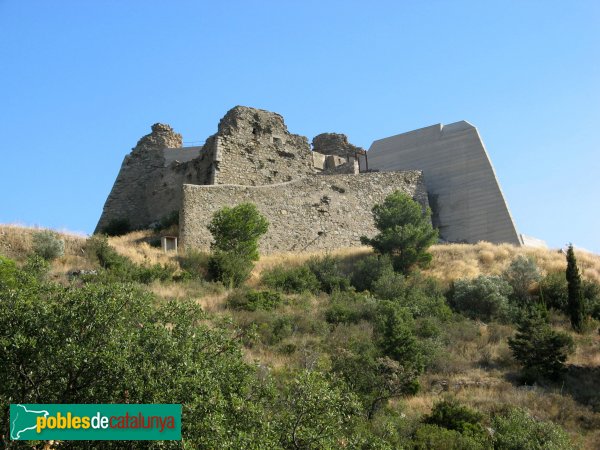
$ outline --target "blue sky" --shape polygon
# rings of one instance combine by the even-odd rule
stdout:
[[[600,189],[600,1],[397,1],[385,2],[321,1],[99,1],[93,2],[0,0],[0,220],[91,233],[124,157],[154,122],[167,122],[184,135],[184,142],[205,141],[228,109],[239,104],[281,112],[291,132],[311,137],[325,131],[346,133],[352,142],[367,148],[373,140],[441,122],[449,123],[465,119],[477,126],[488,149],[519,231],[542,238],[555,247],[570,242],[600,253],[598,194]]]

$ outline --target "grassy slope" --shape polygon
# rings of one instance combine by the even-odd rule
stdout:
[[[395,402],[410,420],[428,412],[433,404],[447,392],[483,411],[490,411],[502,404],[518,405],[527,409],[537,418],[551,420],[562,425],[574,436],[579,436],[584,448],[600,448],[600,399],[598,392],[600,377],[600,337],[596,331],[581,336],[572,333],[564,316],[552,314],[552,323],[555,328],[571,333],[577,344],[577,352],[569,359],[570,371],[563,385],[525,388],[513,382],[518,369],[511,356],[505,339],[515,331],[511,325],[487,324],[466,320],[449,324],[446,330],[448,343],[434,365],[421,379],[422,391],[416,396]],[[543,273],[565,269],[565,256],[557,250],[525,249],[512,246],[481,243],[476,245],[457,244],[433,246],[432,250],[434,263],[424,272],[439,279],[446,285],[457,278],[500,273],[517,254],[533,255]],[[276,313],[296,317],[296,332],[278,345],[257,344],[245,350],[247,359],[273,368],[294,367],[323,363],[323,334],[314,333],[308,325],[322,319],[323,311],[329,300],[327,295],[315,296],[294,296]],[[261,318],[266,312],[232,312],[225,309],[226,291],[209,287],[202,283],[154,283],[149,288],[161,298],[194,298],[209,312],[217,316],[232,316],[239,326]],[[121,253],[138,263],[178,263],[175,255],[168,255],[142,241],[149,236],[148,232],[136,232],[125,236],[110,239],[110,243]],[[21,260],[31,250],[31,236],[34,230],[0,225],[0,253]],[[82,252],[84,237],[65,235],[66,255],[54,263],[51,274],[57,279],[63,278],[66,271],[76,268],[87,268],[90,264]],[[260,286],[260,272],[277,264],[300,265],[315,254],[267,255],[257,265],[249,284],[255,287]],[[600,283],[600,255],[578,252],[577,258],[584,277]],[[349,265],[370,252],[367,247],[333,252]],[[281,351],[282,344],[292,344],[297,350],[291,354]],[[327,339],[336,338],[335,333],[342,334],[352,330],[331,331]]]

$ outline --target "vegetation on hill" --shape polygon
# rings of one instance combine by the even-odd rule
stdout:
[[[0,237],[0,332],[0,422],[5,448],[89,448],[89,443],[20,443],[7,440],[8,404],[15,401],[32,403],[71,402],[183,403],[183,442],[130,442],[128,448],[274,448],[443,449],[600,448],[600,286],[600,257],[578,252],[584,326],[576,333],[571,328],[565,254],[493,244],[440,245],[422,249],[432,254],[430,265],[420,270],[394,266],[393,256],[363,248],[323,254],[273,255],[259,259],[248,280],[236,287],[209,279],[210,255],[195,251],[178,255],[163,253],[151,245],[155,236],[142,230],[122,236],[84,239],[61,235],[65,254],[47,262],[36,259],[33,235],[38,231],[1,227]],[[116,443],[105,443],[102,448],[122,448]]]

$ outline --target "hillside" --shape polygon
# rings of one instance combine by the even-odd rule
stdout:
[[[429,267],[405,280],[390,276],[361,295],[349,286],[353,272],[372,252],[368,247],[339,250],[328,255],[304,253],[271,255],[259,259],[245,287],[230,289],[206,280],[206,256],[200,253],[168,254],[151,245],[156,238],[149,230],[108,238],[109,245],[134,265],[165,268],[140,282],[141,290],[152,293],[154,305],[193,300],[207,315],[203,320],[211,327],[223,327],[241,347],[243,361],[257,370],[259,379],[270,376],[279,390],[286,392],[288,380],[305,371],[343,380],[365,405],[380,386],[365,388],[360,373],[368,367],[367,353],[376,351],[380,309],[385,300],[397,301],[394,292],[405,289],[404,304],[414,317],[404,319],[403,326],[411,328],[415,346],[423,353],[423,371],[416,377],[420,386],[419,392],[384,396],[373,416],[363,423],[359,412],[351,425],[340,418],[339,430],[355,430],[334,442],[349,448],[385,448],[397,446],[410,448],[418,442],[429,442],[430,448],[443,448],[451,442],[459,448],[488,448],[486,443],[451,430],[433,432],[423,424],[424,419],[442,399],[456,399],[462,405],[480,412],[483,429],[498,429],[494,417],[506,413],[508,407],[518,407],[540,423],[550,422],[563,428],[571,438],[570,443],[556,448],[600,448],[600,338],[597,321],[591,321],[583,334],[572,332],[567,315],[551,307],[548,316],[553,330],[566,333],[573,338],[577,349],[566,360],[567,370],[561,382],[542,380],[525,386],[520,377],[520,367],[513,357],[507,339],[515,334],[516,326],[514,320],[470,318],[447,305],[452,299],[453,281],[487,275],[501,276],[516,258],[522,255],[534,260],[542,277],[566,270],[565,256],[561,251],[524,248],[486,243],[435,245],[430,250],[434,258]],[[65,254],[52,262],[46,279],[67,286],[80,286],[82,281],[67,274],[75,270],[94,270],[105,276],[84,237],[64,234]],[[32,251],[34,229],[0,225],[0,254],[23,265]],[[320,277],[343,277],[335,282],[340,289],[329,290],[323,283],[316,289],[296,289],[278,288],[283,272],[307,266]],[[577,260],[584,279],[590,286],[600,282],[600,256],[578,251]],[[276,422],[283,408],[294,408],[295,403],[269,404],[266,414]],[[529,286],[528,301],[537,302],[546,295],[537,282]],[[114,272],[101,282],[130,281],[129,275]],[[297,280],[308,275],[299,272],[294,275]],[[363,444],[377,440],[379,447]],[[82,283],[96,283],[92,277]],[[315,448],[319,446],[308,445],[300,448]]]

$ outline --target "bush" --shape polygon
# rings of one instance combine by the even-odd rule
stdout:
[[[513,338],[509,338],[508,343],[514,357],[523,367],[523,376],[526,381],[531,382],[544,378],[555,380],[559,379],[565,370],[565,362],[568,356],[574,349],[573,339],[567,334],[553,331],[541,313],[534,312],[519,323],[517,335]]]
[[[559,450],[570,450],[575,448],[568,435],[561,427],[550,422],[537,421],[522,409],[514,408],[507,412],[495,415],[492,420],[494,448],[498,450],[546,449]]]
[[[402,274],[387,270],[372,285],[372,291],[375,296],[381,299],[392,301],[403,307],[407,307],[415,318],[428,317],[435,317],[441,320],[446,320],[450,317],[451,312],[441,291],[435,280],[420,277],[419,275],[415,274],[409,278],[405,278]]]
[[[535,261],[531,258],[520,255],[515,258],[504,272],[502,276],[510,285],[513,291],[512,295],[515,300],[522,304],[528,301],[530,297],[530,290],[534,284],[541,280],[541,275]]]
[[[480,434],[485,433],[481,424],[483,418],[482,414],[461,404],[456,399],[446,399],[435,404],[430,415],[425,418],[424,422],[462,433]]]
[[[13,289],[20,284],[19,280],[21,273],[18,269],[15,262],[12,260],[4,257],[0,255],[0,289]]]
[[[133,231],[130,223],[129,219],[125,218],[118,218],[114,219],[111,219],[107,225],[102,228],[102,233],[109,236],[120,236],[128,233]]]
[[[600,285],[590,281],[584,280],[582,286],[583,296],[586,301],[586,309],[589,315],[596,320],[600,320]]]
[[[389,255],[382,255],[374,254],[358,261],[354,266],[351,276],[351,283],[357,291],[370,291],[374,282],[382,276],[384,272],[392,272],[393,268],[392,261]]]
[[[315,293],[319,291],[320,285],[319,281],[313,272],[306,266],[301,266],[289,268],[282,266],[277,266],[270,270],[262,273],[262,283],[271,288],[279,290],[288,293],[295,293],[310,292]]]
[[[371,239],[364,236],[360,240],[366,245],[370,245],[380,254],[386,254],[391,256],[395,270],[406,273],[414,266],[426,266],[431,260],[432,256],[426,250],[438,240],[438,232],[431,226],[431,212],[429,208],[424,211],[421,205],[410,197],[399,190],[387,196],[382,204],[375,205],[372,210],[376,227],[380,233]]]
[[[373,298],[367,295],[350,292],[336,292],[331,295],[330,301],[330,305],[325,312],[325,318],[328,323],[357,323],[363,320],[372,321],[375,316],[376,304]]]
[[[426,424],[418,427],[413,438],[414,450],[486,450],[491,447],[483,440],[478,440],[474,437],[470,435],[464,435],[457,431],[440,427],[435,425]]]
[[[540,293],[542,302],[548,307],[550,307],[560,311],[566,312],[567,302],[568,302],[567,283],[565,276],[563,272],[553,272],[545,276],[540,283]]]
[[[45,259],[38,255],[34,254],[29,256],[23,268],[24,271],[41,280],[45,278],[48,273],[50,269],[50,263]]]
[[[510,316],[510,307],[508,298],[512,292],[512,288],[504,279],[494,276],[487,276],[481,275],[474,279],[460,279],[455,282],[453,288],[451,303],[458,311],[473,319],[478,319],[486,321],[497,320],[508,320]]]
[[[330,294],[335,291],[344,291],[349,289],[350,285],[350,281],[346,274],[341,269],[339,260],[329,255],[322,258],[311,258],[308,262],[309,269],[313,272],[320,284],[320,290]]]
[[[423,372],[426,362],[426,357],[423,353],[423,349],[415,334],[415,325],[410,309],[401,307],[389,301],[380,301],[377,307],[375,326],[375,334],[378,345],[384,355],[399,362],[408,370],[412,369],[419,373]]]
[[[240,290],[235,290],[227,297],[227,306],[232,309],[251,311],[262,310],[270,311],[276,308],[282,304],[284,300],[280,293],[276,292],[268,291]]]
[[[268,226],[268,222],[266,218],[259,213],[255,205],[250,203],[243,203],[233,207],[225,207],[217,211],[214,215],[208,227],[212,235],[214,240],[212,248],[218,252],[224,253],[226,252],[235,254],[249,261],[254,261],[258,260],[258,239],[267,232]]]
[[[203,279],[207,277],[208,273],[208,263],[210,258],[209,254],[193,249],[188,249],[183,256],[179,256],[179,263],[181,268],[193,278]]]
[[[277,410],[274,416],[278,433],[280,437],[281,448],[292,449],[328,449],[339,448],[340,443],[348,439],[351,434],[353,418],[357,417],[359,412],[359,404],[355,396],[345,390],[343,386],[336,385],[328,381],[322,373],[305,371],[283,385],[283,389],[277,400]]]
[[[19,272],[22,283],[19,289],[9,289],[0,281],[0,379],[0,436],[9,437],[8,404],[15,398],[24,403],[183,403],[182,435],[191,448],[220,448],[225,441],[233,448],[250,448],[253,442],[261,442],[271,449],[276,446],[276,438],[267,424],[268,420],[254,368],[243,361],[239,343],[229,338],[229,332],[224,327],[207,325],[200,307],[191,301],[170,302],[157,306],[153,298],[145,291],[124,283],[98,283],[64,287],[49,284],[38,286],[36,281]],[[84,444],[65,448],[89,448],[90,444]],[[101,448],[123,448],[109,443]]]
[[[254,266],[253,262],[245,256],[234,252],[216,251],[210,257],[208,263],[208,275],[212,281],[218,281],[229,287],[239,287],[242,283],[248,279]]]
[[[176,268],[168,265],[163,265],[157,264],[149,266],[141,266],[134,263],[126,257],[118,254],[114,248],[109,245],[107,237],[102,235],[95,235],[86,241],[86,251],[89,256],[97,261],[104,270],[103,277],[104,281],[115,281],[138,282],[148,284],[155,280],[165,281],[172,278]]]
[[[43,230],[45,231],[38,232],[33,235],[33,246],[34,254],[40,256],[46,260],[52,260],[64,255],[64,241],[56,233],[49,230]]]

